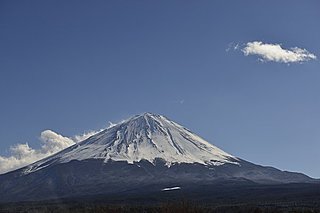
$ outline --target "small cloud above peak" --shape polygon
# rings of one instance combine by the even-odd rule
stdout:
[[[283,48],[281,44],[276,44],[264,43],[260,41],[255,41],[251,42],[247,42],[241,50],[245,56],[254,55],[258,56],[260,61],[266,62],[273,61],[271,62],[286,63],[286,64],[293,63],[300,63],[308,61],[317,59],[316,55],[312,53],[311,54],[308,50],[297,47],[293,47],[288,49]],[[236,47],[239,48],[239,46]]]

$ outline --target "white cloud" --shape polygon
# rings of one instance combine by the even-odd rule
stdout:
[[[10,157],[0,156],[0,174],[23,167],[29,164],[51,155],[60,151],[76,143],[69,138],[58,134],[50,130],[45,130],[40,134],[41,147],[38,149],[34,149],[29,146],[28,143],[22,144],[18,144],[10,147]]]
[[[45,156],[40,153],[37,153],[35,149],[30,148],[28,144],[19,144],[10,148],[11,153],[11,157],[6,157],[0,156],[0,173],[5,173],[12,170],[22,167],[30,163],[35,161],[40,158],[45,157]]]
[[[296,47],[291,48],[287,49],[282,48],[280,44],[270,44],[264,43],[260,41],[252,41],[254,42],[249,42],[245,44],[245,45],[241,50],[246,56],[251,55],[257,55],[261,61],[270,61],[284,63],[288,63],[303,62],[316,59],[317,58],[316,56],[305,49],[303,49]]]
[[[38,149],[34,149],[29,146],[28,143],[22,144],[17,144],[11,147],[10,148],[10,156],[6,157],[7,156],[0,156],[0,174],[8,172],[25,166],[56,153],[74,144],[86,139],[99,132],[103,130],[103,129],[97,131],[92,131],[86,132],[80,135],[77,135],[71,138],[63,136],[50,130],[46,130],[40,133],[40,137],[41,147]]]
[[[51,130],[46,130],[41,133],[39,139],[41,145],[39,149],[34,149],[27,144],[29,143],[22,144],[18,144],[11,146],[9,150],[10,152],[10,156],[0,156],[0,174],[8,172],[13,170],[18,169],[35,162],[49,156],[54,154],[66,148],[84,140],[104,130],[105,129],[101,129],[97,131],[90,130],[82,134],[76,135],[72,137],[67,137],[59,134]],[[110,122],[109,128],[116,125]]]
[[[83,132],[85,133],[79,135],[75,135],[72,139],[77,143],[87,139],[88,138],[104,130],[105,129],[101,129],[97,131],[91,130],[87,132]]]
[[[42,143],[41,150],[44,153],[55,153],[72,145],[76,143],[71,139],[69,138],[56,133],[50,130],[46,130],[42,132],[41,131],[40,139]]]

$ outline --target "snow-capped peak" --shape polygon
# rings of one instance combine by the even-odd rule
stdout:
[[[118,161],[126,161],[130,163],[138,162],[142,160],[146,160],[152,163],[158,158],[164,159],[167,166],[177,163],[198,163],[208,165],[221,165],[227,163],[238,164],[238,159],[209,143],[189,130],[163,116],[150,113],[145,113],[133,117],[118,124],[108,128],[73,146],[68,148],[53,156],[36,163],[38,168],[46,162],[56,162],[65,163],[72,160],[103,159],[106,164],[109,160]]]

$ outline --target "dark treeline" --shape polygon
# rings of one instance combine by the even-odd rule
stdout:
[[[102,212],[111,213],[183,213],[320,213],[320,206],[317,204],[313,204],[314,206],[303,204],[298,205],[298,203],[282,204],[270,204],[266,205],[258,204],[237,204],[220,206],[199,204],[187,201],[180,201],[173,203],[169,202],[155,205],[126,205],[122,204],[114,205],[99,203],[30,203],[20,204],[0,205],[0,213],[8,213],[12,212],[19,213],[61,213],[104,213]]]

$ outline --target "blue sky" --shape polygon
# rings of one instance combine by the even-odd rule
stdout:
[[[190,129],[229,153],[258,164],[269,165],[285,170],[304,172],[313,177],[320,177],[320,169],[316,166],[320,159],[320,67],[319,60],[320,54],[319,1],[149,1],[0,1],[0,155],[8,157],[10,146],[26,142],[35,149],[41,146],[39,138],[41,132],[50,129],[65,136],[73,136],[88,131],[105,127],[109,121],[116,122],[135,114],[147,111],[165,115]],[[290,52],[296,46],[317,57],[308,61],[287,63],[280,60],[259,60],[262,56],[254,53],[245,55],[243,51],[247,44],[258,40],[264,44],[279,45]]]

